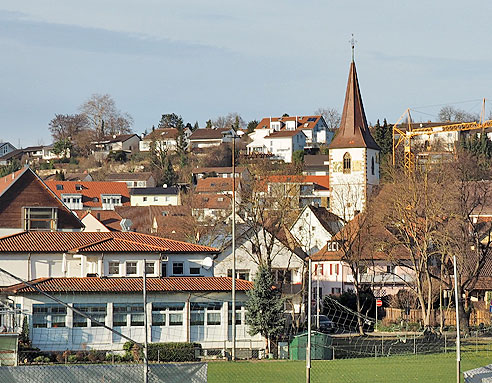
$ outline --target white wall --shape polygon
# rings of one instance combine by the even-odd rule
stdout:
[[[169,205],[176,206],[180,205],[180,200],[179,195],[130,195],[130,202],[131,206],[142,206],[163,205],[161,206]]]

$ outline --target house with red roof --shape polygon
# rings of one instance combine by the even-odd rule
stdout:
[[[61,199],[66,206],[73,210],[81,210],[85,209],[100,210],[114,210],[114,206],[130,206],[130,195],[126,183],[122,182],[111,182],[93,181],[89,182],[65,181],[49,180],[51,181],[45,181],[47,186]]]
[[[204,349],[219,350],[231,347],[230,327],[228,317],[232,314],[230,304],[231,278],[214,276],[214,259],[219,251],[214,248],[143,234],[128,232],[24,232],[0,238],[0,270],[0,283],[1,287],[0,298],[7,307],[14,307],[27,317],[33,346],[47,351],[99,349],[104,350],[121,350],[126,339],[121,334],[137,342],[144,342],[144,315],[148,318],[147,341],[152,342],[199,342]],[[236,297],[237,347],[247,350],[263,348],[264,340],[259,336],[249,336],[245,319],[246,292],[252,288],[252,281],[236,280]],[[144,306],[142,297],[144,272],[146,277],[147,302]],[[9,324],[3,316],[8,314],[1,313],[0,323]],[[8,329],[20,332],[20,328]],[[114,329],[119,333],[113,333],[108,329]],[[89,315],[89,319],[81,314]]]

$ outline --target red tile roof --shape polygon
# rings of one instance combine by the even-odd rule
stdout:
[[[19,176],[25,172],[27,168],[23,168],[13,173],[7,175],[1,178],[0,179],[0,195],[12,184],[16,181]]]
[[[287,121],[297,121],[297,129],[313,129],[316,125],[322,116],[318,115],[311,116],[298,116],[263,118],[257,126],[256,129],[270,129],[270,122],[281,122],[281,126],[283,127]]]
[[[222,139],[223,137],[223,133],[228,131],[232,128],[221,128],[213,129],[201,128],[196,130],[191,134],[191,135],[189,139],[192,140],[198,140],[209,139],[213,140]]]
[[[142,278],[112,278],[84,277],[82,278],[42,278],[34,280],[30,282],[43,292],[52,293],[72,292],[125,293],[140,293],[143,289],[143,283]],[[164,278],[147,278],[146,288],[148,292],[171,292],[192,291],[196,292],[213,291],[230,291],[232,288],[232,278],[226,277],[168,277]],[[36,290],[23,284],[16,284],[3,289],[3,291],[16,294],[31,293],[36,292]],[[236,279],[236,291],[246,291],[251,289],[253,285],[252,282]]]
[[[198,180],[195,190],[197,193],[220,192],[232,192],[233,186],[233,178],[211,177],[203,178]],[[239,180],[236,179],[236,190],[240,189],[239,188]]]
[[[232,197],[233,196],[221,194],[207,193],[194,194],[192,202],[193,208],[198,209],[231,209]]]
[[[25,252],[53,252],[57,253],[64,252],[136,252],[209,252],[213,253],[218,251],[211,247],[198,245],[139,233],[129,232],[24,232],[0,238],[0,253]]]
[[[329,190],[329,176],[326,175],[322,176],[306,175],[275,175],[273,176],[269,176],[264,178],[265,184],[274,183],[291,183],[296,184],[294,183],[302,184],[313,183],[321,186]]]
[[[126,183],[122,182],[104,182],[92,181],[88,182],[78,181],[57,181],[51,180],[44,183],[62,200],[62,194],[78,194],[82,195],[83,207],[102,208],[102,194],[114,194],[122,196],[122,206],[130,206],[130,201],[129,192]],[[76,185],[80,185],[82,186],[81,190],[76,190]],[[58,190],[57,185],[61,185],[64,190]],[[97,203],[94,199],[97,198]]]
[[[122,229],[120,224],[122,217],[116,212],[112,210],[73,210],[81,220],[89,214],[90,214],[99,221],[111,231],[121,231]]]

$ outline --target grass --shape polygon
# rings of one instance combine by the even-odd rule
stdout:
[[[377,383],[416,382],[434,383],[441,382],[456,382],[456,356],[453,352],[445,354],[417,355],[396,356],[376,358],[343,359],[331,361],[313,361],[311,371],[311,382],[348,383],[364,383],[373,382]],[[208,383],[230,382],[237,383],[253,383],[258,382],[271,383],[306,382],[306,369],[304,361],[244,361],[232,362],[214,361],[208,363]],[[462,354],[461,371],[465,371],[492,363],[492,352],[486,351],[468,351]]]

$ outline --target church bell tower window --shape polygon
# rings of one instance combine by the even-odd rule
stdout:
[[[351,173],[351,157],[349,153],[345,153],[343,157],[343,173]]]

